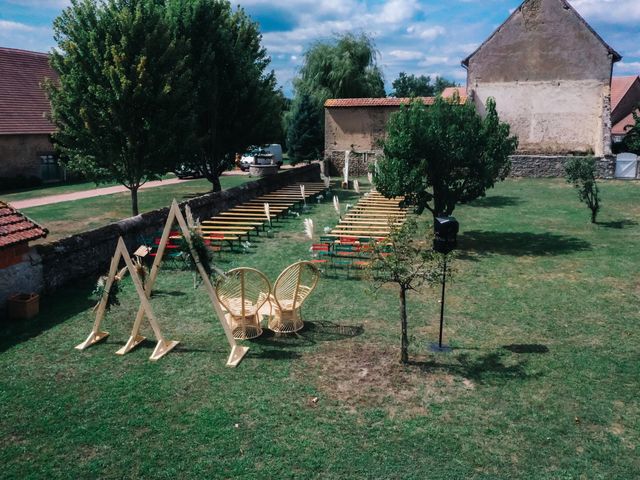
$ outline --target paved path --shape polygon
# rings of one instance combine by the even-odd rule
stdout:
[[[17,201],[9,202],[15,209],[21,209],[70,201],[118,193],[129,192],[124,186],[112,186],[81,191],[64,194],[52,195]],[[153,181],[145,183],[140,189],[145,189],[188,182],[191,179],[184,179],[173,178],[160,181]],[[231,170],[223,173],[223,176],[248,176],[249,172],[243,172],[239,170]],[[290,165],[283,165],[280,170],[286,170],[294,167]]]
[[[40,206],[81,199],[83,199],[130,191],[121,185],[117,186],[99,188],[64,194],[46,196],[12,202],[9,203],[15,208],[21,209]],[[185,179],[172,178],[160,181],[153,181],[145,183],[140,189],[144,189],[176,184],[187,182],[191,180]]]

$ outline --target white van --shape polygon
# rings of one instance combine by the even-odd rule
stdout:
[[[278,166],[282,166],[283,162],[283,157],[282,148],[280,144],[269,144],[262,147],[264,150],[273,155],[273,160]]]

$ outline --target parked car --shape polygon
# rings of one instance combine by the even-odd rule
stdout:
[[[242,171],[247,171],[251,165],[269,165],[276,164],[279,168],[282,164],[282,156],[281,147],[279,150],[279,157],[275,154],[271,152],[266,148],[260,147],[252,147],[243,155],[240,161],[240,167]],[[276,144],[266,146],[272,148],[277,154],[277,149],[271,147],[275,145],[280,146]]]
[[[199,169],[198,169],[193,166],[186,164],[180,164],[175,168],[174,172],[176,176],[180,179],[189,178],[202,178],[203,176]]]
[[[282,148],[280,144],[270,144],[263,147],[267,152],[272,154],[274,158],[275,163],[279,166],[282,166],[283,162],[283,155]]]

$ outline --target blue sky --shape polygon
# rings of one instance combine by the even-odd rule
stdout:
[[[304,51],[315,41],[343,32],[367,32],[373,36],[380,54],[377,62],[382,66],[388,91],[400,71],[421,75],[442,75],[463,84],[466,78],[460,62],[497,28],[522,1],[520,0],[236,0],[232,4],[240,4],[261,26],[264,44],[272,58],[272,66],[287,96],[292,94],[292,79],[300,65]],[[625,58],[615,66],[614,75],[632,75],[640,73],[640,0],[569,0],[572,4],[606,41]],[[65,0],[0,0],[0,46],[48,52],[54,45],[51,27],[52,21],[69,2]]]

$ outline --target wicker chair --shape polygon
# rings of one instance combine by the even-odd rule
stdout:
[[[265,275],[259,271],[251,268],[236,268],[226,273],[226,278],[221,278],[216,284],[215,293],[222,306],[227,312],[226,317],[235,339],[251,339],[262,335],[261,320],[259,310],[268,301],[271,291],[271,286]]]
[[[269,318],[268,328],[277,333],[292,333],[301,329],[304,325],[301,316],[301,307],[304,301],[314,289],[320,276],[320,270],[310,261],[301,261],[287,267],[280,275],[275,282],[271,299],[274,314]]]

